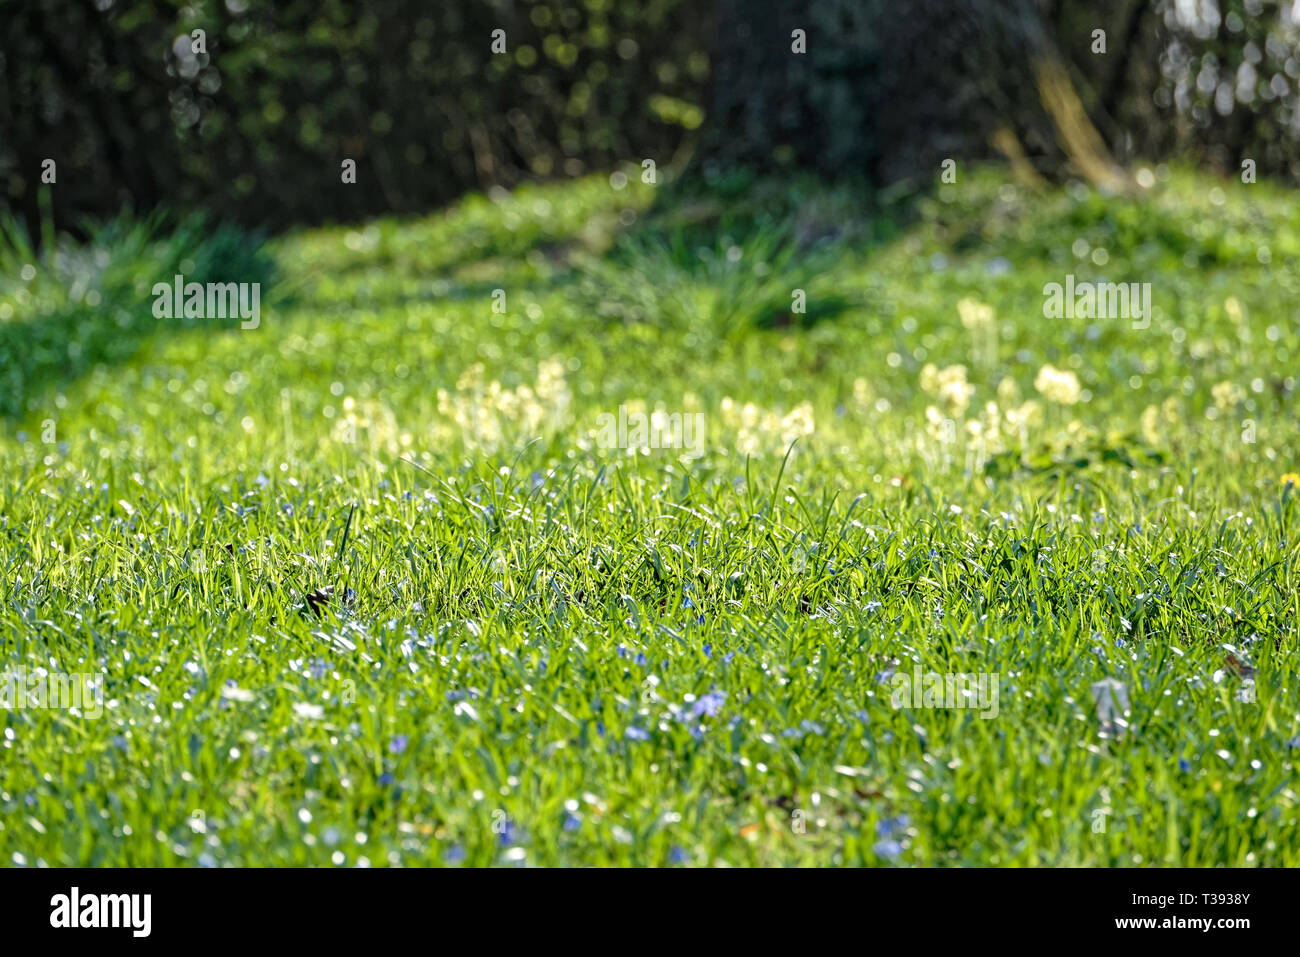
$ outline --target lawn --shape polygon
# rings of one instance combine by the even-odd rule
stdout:
[[[1300,865],[1297,494],[1300,216],[1290,192],[1160,168],[1129,196],[1103,196],[1078,185],[1035,193],[987,170],[922,196],[885,199],[825,187],[728,180],[691,195],[641,183],[639,170],[467,199],[428,218],[302,231],[268,241],[201,225],[118,222],[55,253],[32,253],[11,227],[0,259],[0,666],[24,675],[97,673],[103,701],[77,708],[11,707],[0,715],[0,863],[24,865]],[[150,288],[176,274],[262,284],[261,324],[153,317]],[[1045,318],[1044,285],[1074,279],[1150,282],[1149,318]],[[608,447],[643,417],[704,425],[678,448]]]

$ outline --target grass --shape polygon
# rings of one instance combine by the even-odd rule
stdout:
[[[753,183],[690,202],[598,178],[467,199],[439,216],[299,233],[260,247],[227,234],[115,224],[83,246],[36,254],[10,229],[0,279],[5,428],[0,431],[0,660],[7,669],[103,673],[104,714],[28,707],[0,714],[0,862],[24,865],[670,865],[1298,865],[1297,491],[1283,476],[1300,471],[1296,389],[1299,214],[1289,192],[1163,170],[1141,197],[1103,197],[1079,187],[1033,195],[987,170],[901,208],[843,191]],[[152,321],[148,288],[183,262],[197,276],[266,283],[260,328]],[[1151,281],[1154,319],[1045,320],[1042,287],[1065,278]],[[602,449],[596,417],[620,408],[705,414],[701,449]],[[897,674],[996,674],[997,716],[971,708],[892,706]],[[1092,687],[1111,678],[1128,691],[1128,716],[1099,714]],[[74,345],[67,363],[31,343]]]

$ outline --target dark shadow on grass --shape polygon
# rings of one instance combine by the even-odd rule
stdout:
[[[741,169],[712,175],[689,166],[681,179],[661,187],[651,208],[620,233],[605,256],[577,271],[575,293],[599,319],[607,323],[644,324],[677,329],[707,323],[726,336],[752,327],[775,329],[807,328],[857,307],[871,306],[870,290],[835,291],[833,278],[847,251],[863,255],[896,239],[915,219],[920,191],[906,185],[882,192],[860,183],[827,184],[813,177],[761,178]],[[717,291],[713,302],[703,314],[695,294],[703,285]]]
[[[258,283],[260,309],[265,310],[273,292],[274,270],[260,237],[234,227],[209,225],[202,217],[191,217],[173,225],[160,215],[139,221],[125,215],[88,231],[87,242],[46,242],[38,252],[24,229],[13,220],[0,224],[0,418],[19,419],[35,410],[38,397],[63,387],[98,366],[119,364],[134,355],[148,337],[163,331],[206,331],[214,333],[240,327],[240,318],[156,317],[154,288],[157,283],[173,284],[175,275],[183,275],[185,283]]]
[[[153,287],[183,274],[186,283],[258,283],[262,310],[310,303],[327,314],[361,307],[395,307],[437,301],[467,301],[489,297],[500,282],[456,277],[457,271],[491,260],[520,264],[539,250],[544,259],[522,283],[532,291],[568,290],[570,300],[599,323],[645,323],[670,329],[709,321],[727,334],[748,327],[783,329],[807,327],[864,304],[861,293],[836,294],[817,280],[848,249],[864,252],[895,239],[911,219],[918,192],[905,190],[886,195],[861,185],[828,185],[810,177],[763,179],[741,170],[711,176],[689,168],[681,179],[661,187],[651,208],[614,234],[613,244],[601,252],[583,249],[576,228],[536,228],[520,234],[452,245],[419,262],[434,278],[409,278],[400,274],[413,256],[365,252],[285,277],[279,275],[261,237],[231,226],[209,224],[201,215],[174,222],[161,213],[142,220],[125,214],[101,226],[84,229],[85,240],[35,243],[15,221],[0,223],[0,419],[20,419],[37,411],[43,397],[101,366],[125,363],[155,334],[183,332],[214,334],[238,330],[241,318],[157,317]],[[351,297],[320,302],[313,288],[323,275],[360,280]],[[702,317],[690,297],[703,284],[716,291],[716,304]],[[376,270],[393,283],[369,285],[361,275]],[[806,301],[795,303],[794,290],[804,291]]]

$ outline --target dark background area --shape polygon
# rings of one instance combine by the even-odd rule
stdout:
[[[736,165],[762,170],[799,167],[879,185],[900,180],[932,181],[942,157],[1009,159],[1048,178],[1089,174],[1092,165],[1178,157],[1236,175],[1244,157],[1256,160],[1259,175],[1300,179],[1296,6],[1267,0],[1042,0],[809,0],[455,2],[196,0],[190,3],[109,0],[5,0],[0,5],[0,202],[37,230],[42,160],[58,162],[53,216],[60,230],[129,210],[203,211],[246,225],[270,229],[433,209],[464,193],[533,178],[571,177],[651,157],[662,167],[693,157],[690,171]],[[340,163],[356,160],[358,187],[340,182]],[[791,54],[791,30],[806,30],[808,53]],[[205,30],[206,54],[192,52],[191,31]],[[506,54],[491,51],[496,29],[505,30]],[[1106,53],[1094,52],[1096,28],[1106,30]]]

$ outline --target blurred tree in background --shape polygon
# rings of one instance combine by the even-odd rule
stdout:
[[[526,177],[573,176],[645,157],[664,163],[701,122],[711,28],[707,15],[686,0],[501,2],[291,0],[275,3],[246,0],[42,0],[38,3],[4,1],[0,6],[3,59],[0,70],[0,198],[34,223],[42,159],[57,160],[56,218],[63,227],[82,215],[109,216],[126,204],[145,211],[161,201],[174,208],[206,207],[245,223],[272,227],[429,209],[472,189],[511,185]],[[341,183],[341,162],[355,159],[358,186]],[[493,30],[504,30],[505,53],[493,53]],[[204,30],[204,52],[194,52],[193,30]]]
[[[1112,178],[1115,159],[1184,157],[1209,162],[1224,171],[1238,171],[1242,159],[1255,159],[1260,174],[1300,179],[1300,117],[1296,85],[1300,75],[1300,4],[1285,0],[913,0],[903,7],[888,0],[717,0],[719,28],[708,131],[701,158],[718,166],[801,167],[831,174],[853,169],[878,185],[903,180],[932,181],[944,159],[1006,158],[1028,176]]]
[[[491,2],[244,0],[0,0],[0,201],[35,226],[43,160],[57,161],[54,214],[61,229],[130,208],[203,209],[246,224],[270,227],[423,211],[471,190],[654,160],[662,167],[693,151],[704,167],[804,168],[876,182],[932,181],[942,159],[1009,158],[1021,176],[1107,178],[1117,162],[1185,156],[1233,173],[1249,157],[1261,175],[1300,180],[1300,4],[1275,0],[718,0],[706,4],[677,0],[526,0]],[[355,160],[357,185],[342,183],[341,163]],[[496,30],[504,30],[504,52],[492,51]],[[795,53],[795,30],[804,31],[805,53]]]
[[[1121,159],[1180,157],[1206,163],[1223,173],[1238,174],[1243,158],[1255,159],[1260,173],[1300,183],[1300,4],[1287,0],[1096,0],[1089,3],[1065,0],[1048,6],[1058,45],[1081,81],[1078,86],[1087,108]],[[1108,29],[1108,52],[1104,57],[1090,53],[1090,32],[1099,26]]]

